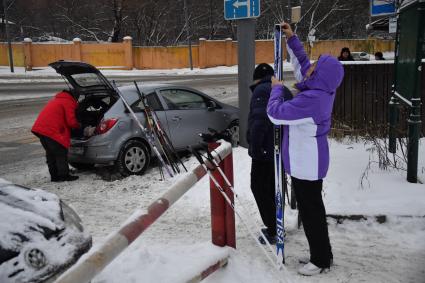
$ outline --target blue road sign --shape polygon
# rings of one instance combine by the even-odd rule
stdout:
[[[254,18],[260,16],[260,0],[224,0],[224,16],[226,20],[234,20],[248,18]]]
[[[393,14],[396,12],[395,9],[395,0],[371,0],[371,7],[370,12],[371,10],[371,16],[380,16],[389,14]]]

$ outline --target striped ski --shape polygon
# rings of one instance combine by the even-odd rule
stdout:
[[[285,262],[284,251],[284,202],[282,184],[283,177],[282,158],[281,148],[282,134],[282,126],[278,125],[274,125],[274,152],[275,186],[276,217],[277,240],[276,247],[277,256],[283,264]],[[280,80],[282,80],[282,47],[281,43],[282,39],[282,35],[281,24],[275,25],[274,50],[274,67],[275,77]]]

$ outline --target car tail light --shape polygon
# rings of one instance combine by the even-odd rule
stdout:
[[[118,120],[119,119],[113,118],[109,119],[102,119],[100,123],[96,128],[95,133],[96,134],[98,135],[103,134],[107,132],[115,125]]]

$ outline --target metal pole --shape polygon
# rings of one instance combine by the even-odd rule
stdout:
[[[8,21],[7,16],[7,8],[8,10],[7,4],[7,0],[3,0],[4,15],[5,27],[6,39],[8,43],[8,50],[9,60],[10,70],[13,74],[14,72],[14,67],[13,58],[12,47],[10,38],[9,33]]]
[[[190,69],[193,70],[192,52],[191,44],[190,31],[188,15],[187,2],[186,0],[183,0],[184,7],[185,21],[187,37],[188,42],[189,56],[189,61]]]
[[[411,98],[412,106],[410,109],[410,113],[408,121],[408,153],[407,160],[408,158],[407,171],[407,181],[411,183],[417,183],[418,156],[419,142],[421,123],[420,109],[421,99],[419,98]]]
[[[415,90],[410,100],[412,104],[408,121],[408,134],[409,138],[408,143],[408,153],[407,176],[407,181],[413,183],[417,183],[418,179],[417,176],[418,162],[419,142],[421,130],[421,97],[422,85],[421,80],[423,71],[421,65],[422,67],[421,59],[425,56],[425,51],[423,48],[425,40],[425,2],[422,0],[418,2],[417,7],[418,27],[417,25],[418,32],[416,46],[416,64],[415,69],[417,70],[416,75],[416,85],[414,89]]]
[[[240,145],[244,147],[249,147],[246,138],[249,107],[251,96],[251,91],[249,87],[252,82],[252,76],[255,66],[255,31],[256,23],[254,19],[243,19],[237,21],[238,54],[238,89],[239,111],[239,131]]]

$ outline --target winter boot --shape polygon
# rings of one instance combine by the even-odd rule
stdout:
[[[276,235],[271,236],[269,233],[267,228],[262,228],[261,230],[264,235],[267,239],[270,244],[272,245],[276,244]],[[267,243],[265,239],[264,240],[263,235],[260,235],[260,237],[258,239],[261,244],[266,245]]]
[[[311,276],[316,275],[322,273],[326,273],[330,271],[330,268],[321,268],[317,266],[310,262],[309,262],[306,264],[298,269],[298,273],[305,276]]]
[[[68,176],[62,177],[60,177],[54,180],[51,181],[54,182],[59,182],[70,181],[74,181],[80,178],[78,177],[80,176],[69,175]]]
[[[302,264],[306,264],[310,262],[310,257],[306,256],[304,257],[300,257],[298,260],[299,263]],[[333,264],[333,258],[331,258],[330,261],[330,266],[334,265]]]

